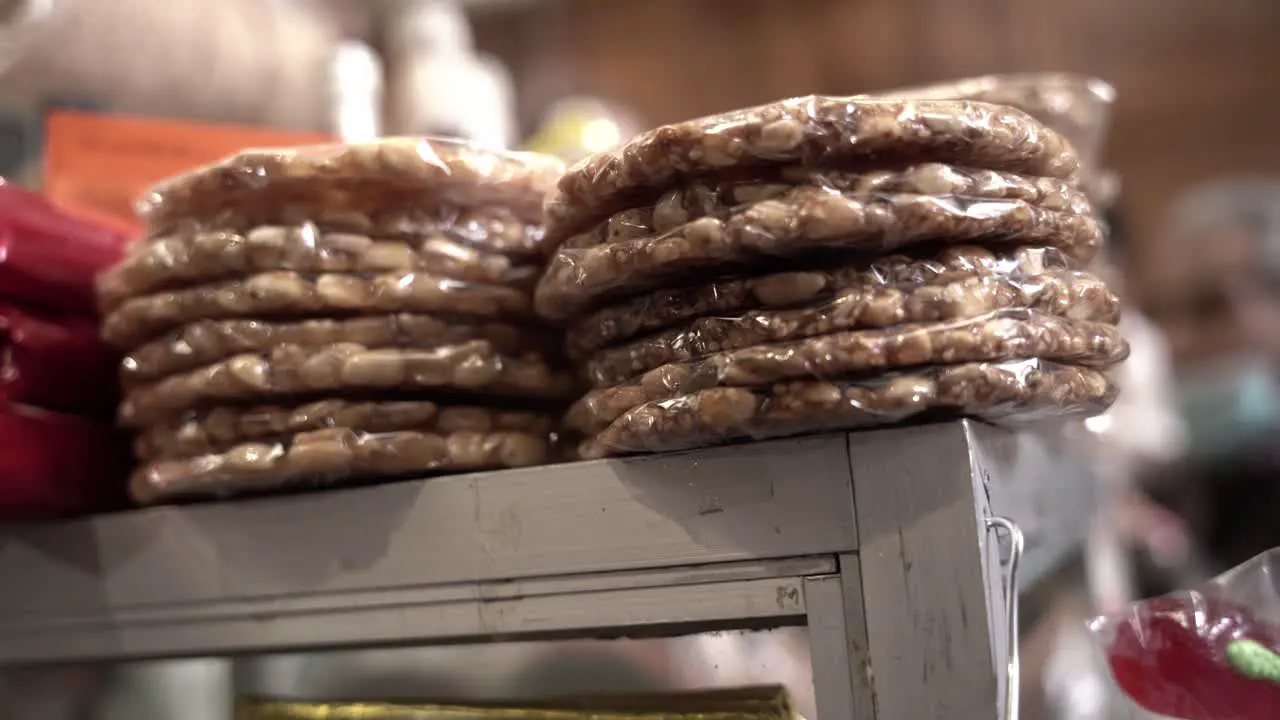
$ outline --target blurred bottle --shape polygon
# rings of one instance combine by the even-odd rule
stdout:
[[[381,135],[384,81],[382,61],[374,49],[362,41],[344,41],[339,44],[335,53],[332,70],[333,91],[334,129],[342,140],[352,142],[371,140]]]
[[[417,0],[405,3],[402,14],[395,19],[387,47],[391,79],[388,130],[394,134],[421,134],[460,137],[494,148],[509,148],[515,136],[514,93],[508,72],[497,59],[477,54],[471,27],[460,4],[452,0]]]

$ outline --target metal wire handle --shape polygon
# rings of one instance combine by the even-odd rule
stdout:
[[[1011,547],[1007,567],[1007,574],[1004,580],[1005,606],[1007,621],[1007,656],[1005,704],[1003,720],[1019,720],[1020,681],[1019,632],[1019,601],[1017,579],[1018,568],[1024,549],[1025,542],[1023,532],[1013,520],[998,516],[986,518],[986,527],[988,532],[998,535],[1002,529],[1009,535]]]

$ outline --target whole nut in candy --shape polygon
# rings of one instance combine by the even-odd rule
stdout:
[[[403,352],[389,349],[385,350],[362,350],[342,359],[337,375],[339,383],[356,387],[383,388],[392,388],[403,384],[408,375],[406,358]]]

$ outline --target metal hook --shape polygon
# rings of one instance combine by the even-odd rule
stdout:
[[[1003,529],[1009,536],[1011,545],[1004,587],[1007,624],[1007,657],[1005,705],[1004,720],[1019,720],[1020,681],[1019,632],[1019,601],[1017,579],[1018,567],[1024,550],[1025,542],[1023,533],[1015,522],[1005,517],[994,516],[986,519],[986,530],[998,534]]]

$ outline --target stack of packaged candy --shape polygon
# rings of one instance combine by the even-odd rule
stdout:
[[[1116,327],[1120,302],[1105,282],[1087,270],[1102,248],[1103,233],[1091,202],[1078,185],[1079,158],[1067,139],[1015,108],[967,101],[885,100],[813,96],[661,127],[571,167],[547,203],[546,240],[556,249],[535,293],[536,309],[545,321],[565,328],[568,359],[592,388],[569,409],[563,427],[584,459],[685,449],[745,439],[760,439],[962,415],[1002,421],[1096,414],[1110,405],[1117,390],[1103,373],[1125,359],[1129,349]]]
[[[1090,625],[1104,650],[1113,677],[1123,692],[1143,709],[1159,715],[1187,720],[1269,720],[1280,717],[1280,550],[1274,548],[1196,590],[1179,592],[1133,604],[1125,613],[1096,618]]]
[[[140,465],[129,482],[134,500],[147,504],[440,473],[532,466],[549,461],[552,422],[574,393],[572,378],[558,361],[558,338],[533,318],[533,289],[546,260],[541,219],[544,196],[564,169],[558,160],[542,155],[498,153],[455,141],[399,138],[367,143],[245,152],[164,182],[138,203],[145,234],[97,283],[105,338],[126,354],[121,364],[120,424],[138,433],[133,446]]]
[[[93,276],[122,256],[125,239],[115,232],[65,215],[38,195],[0,181],[0,448],[0,519],[26,519],[65,515],[107,508],[121,501],[128,464],[127,448],[113,428],[112,410],[117,398],[116,357],[99,339],[93,291]]]

